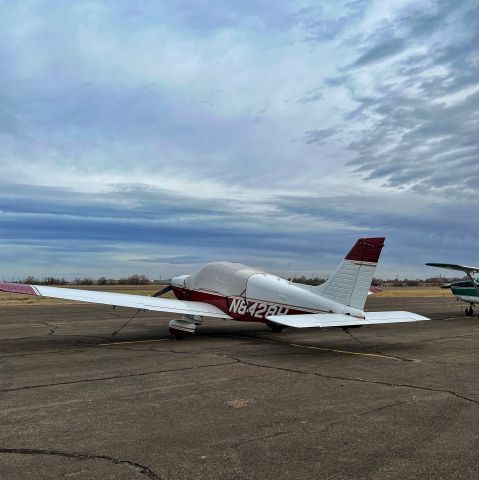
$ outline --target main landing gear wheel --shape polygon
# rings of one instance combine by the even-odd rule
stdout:
[[[169,331],[172,338],[176,340],[180,340],[187,335],[191,335],[195,333],[196,327],[197,324],[201,324],[201,318],[194,318],[197,316],[191,316],[191,318],[185,314],[182,319],[177,319],[169,321]]]
[[[273,323],[269,323],[268,326],[273,332],[278,333],[282,332],[282,331],[285,327],[285,326]]]
[[[473,306],[470,306],[465,310],[465,314],[468,316],[472,316],[474,312],[473,308],[471,307]]]

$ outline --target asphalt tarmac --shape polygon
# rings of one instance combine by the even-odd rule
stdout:
[[[266,326],[206,319],[197,336],[180,341],[168,339],[167,321],[175,316],[143,312],[113,338],[111,334],[127,320],[132,310],[89,305],[0,306],[0,479],[131,479],[466,479],[479,478],[479,316],[465,317],[461,306],[451,298],[375,298],[368,299],[369,310],[408,310],[433,317],[431,322],[358,328],[348,333],[337,330],[289,330],[272,334]]]

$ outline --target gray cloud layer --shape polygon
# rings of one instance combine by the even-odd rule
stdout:
[[[204,261],[226,258],[280,271],[291,262],[296,270],[328,272],[359,235],[387,235],[389,247],[384,251],[381,274],[431,275],[421,264],[426,261],[447,260],[474,263],[478,230],[473,221],[479,172],[477,131],[479,120],[479,7],[475,1],[392,2],[386,9],[380,1],[315,2],[311,1],[215,2],[215,6],[197,1],[146,2],[65,2],[44,0],[35,2],[1,2],[0,45],[0,257],[5,275],[18,276],[29,274],[123,274],[141,270],[151,275],[181,273]]]
[[[359,106],[346,116],[351,122],[363,125],[356,138],[348,145],[357,155],[350,162],[357,172],[367,172],[367,179],[379,179],[394,187],[410,187],[417,191],[438,190],[451,195],[472,194],[479,179],[478,143],[477,139],[479,87],[479,50],[479,10],[476,2],[441,1],[437,4],[435,13],[412,13],[389,24],[388,29],[381,27],[365,40],[364,52],[356,61],[343,80],[348,85],[360,66],[366,68],[370,62],[388,59],[388,70],[382,82],[375,82],[373,90],[367,97],[355,90],[352,95]],[[402,37],[384,31],[403,31]]]

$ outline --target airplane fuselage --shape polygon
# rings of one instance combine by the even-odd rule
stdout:
[[[364,311],[334,301],[312,292],[309,286],[295,284],[277,276],[263,273],[254,273],[248,277],[243,292],[234,294],[221,293],[213,289],[197,288],[188,288],[188,276],[175,277],[171,283],[173,291],[177,299],[204,302],[216,306],[235,320],[242,321],[268,323],[266,316],[314,313],[333,313],[348,314],[360,318],[364,316]]]
[[[450,285],[450,288],[452,292],[458,299],[467,303],[476,304],[474,303],[479,303],[479,294],[477,291],[477,287],[469,281],[463,281],[461,282],[457,282]]]

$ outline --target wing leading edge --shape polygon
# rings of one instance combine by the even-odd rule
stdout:
[[[204,302],[188,301],[136,295],[94,291],[33,285],[20,284],[4,282],[0,282],[0,291],[14,293],[56,298],[101,304],[110,305],[171,313],[176,313],[188,315],[195,315],[220,318],[230,319],[231,317],[215,306]]]
[[[388,311],[384,312],[366,312],[364,319],[342,314],[310,314],[288,315],[270,316],[266,318],[273,322],[283,325],[298,328],[310,328],[319,327],[323,328],[332,327],[341,327],[383,324],[412,322],[430,320],[429,318],[409,312],[403,311]]]
[[[474,273],[479,272],[479,267],[466,266],[457,264],[437,263],[426,263],[427,266],[429,266],[447,269],[459,271],[462,271],[466,273]]]

